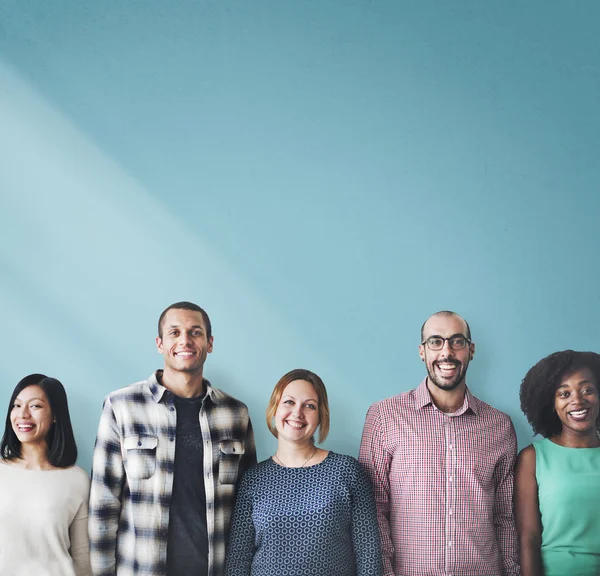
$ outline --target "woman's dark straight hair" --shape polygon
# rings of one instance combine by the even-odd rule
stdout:
[[[8,460],[21,457],[21,443],[14,432],[11,421],[11,413],[16,399],[20,392],[30,386],[36,385],[41,387],[47,396],[54,421],[48,432],[46,439],[48,450],[48,460],[52,466],[63,468],[73,466],[77,459],[77,449],[70,417],[66,392],[61,382],[57,379],[48,377],[42,374],[31,374],[22,379],[14,389],[9,403],[4,432],[0,447],[0,453],[2,457]]]

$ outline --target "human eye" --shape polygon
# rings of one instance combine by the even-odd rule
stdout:
[[[192,330],[192,335],[195,337],[199,337],[203,334],[201,330],[194,330],[193,332]]]
[[[307,402],[306,407],[311,410],[316,410],[317,408],[317,406],[313,403],[308,403]]]
[[[430,347],[435,348],[441,348],[443,345],[443,341],[441,338],[437,337],[432,337],[427,340],[427,341]]]
[[[582,393],[588,395],[592,395],[597,394],[597,391],[595,387],[587,387],[582,390]]]
[[[466,340],[465,338],[461,336],[462,337],[455,337],[451,338],[450,343],[451,347],[454,348],[464,348],[466,344]]]
[[[564,390],[560,391],[559,391],[557,395],[560,398],[567,398],[570,394],[568,391]]]
[[[177,336],[179,333],[179,331],[177,330],[172,330],[168,332],[169,336]]]
[[[294,404],[293,400],[289,399],[287,399],[283,401],[283,404],[292,405]]]

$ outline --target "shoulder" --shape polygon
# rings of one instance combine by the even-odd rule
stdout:
[[[361,477],[365,474],[363,468],[355,458],[351,456],[330,451],[327,457],[324,461],[326,465],[323,470],[328,476],[336,473],[341,476],[353,480]]]
[[[471,397],[477,410],[478,417],[486,420],[502,428],[513,430],[513,424],[509,415],[496,408],[493,407],[489,404],[478,398],[471,393]]]
[[[256,486],[263,485],[266,477],[274,475],[274,464],[270,457],[245,471],[240,486],[240,490],[242,489],[246,490],[251,489]]]
[[[376,402],[370,406],[369,411],[370,414],[378,414],[382,417],[391,416],[396,414],[400,411],[403,411],[414,407],[415,394],[417,389],[413,389]]]
[[[517,457],[515,468],[515,477],[518,482],[530,476],[536,477],[536,454],[535,445],[531,444],[520,451]]]
[[[229,409],[237,410],[244,413],[248,413],[248,409],[246,404],[221,390],[215,387],[211,383],[210,388],[210,394],[217,408],[221,407]]]
[[[533,461],[535,464],[536,453],[535,444],[531,444],[521,450],[518,455],[517,460],[518,463],[527,463]]]
[[[114,405],[124,402],[144,402],[148,400],[152,397],[148,380],[143,380],[113,391],[106,396],[106,401]]]
[[[63,478],[69,484],[69,488],[87,497],[87,493],[89,492],[90,482],[90,478],[87,472],[78,466],[74,466],[63,471],[64,476]]]

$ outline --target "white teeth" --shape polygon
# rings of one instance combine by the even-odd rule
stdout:
[[[299,423],[288,421],[286,421],[286,424],[291,427],[298,429],[302,428],[303,426],[304,425]]]
[[[587,409],[583,409],[583,410],[568,412],[573,416],[584,416],[588,411]]]

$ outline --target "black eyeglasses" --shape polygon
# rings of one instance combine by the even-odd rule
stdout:
[[[449,345],[452,350],[461,350],[471,343],[471,340],[465,336],[461,335],[455,335],[448,338],[444,338],[439,336],[432,336],[421,342],[421,345],[427,345],[428,348],[433,351],[438,351],[443,349],[445,342],[448,341]]]

